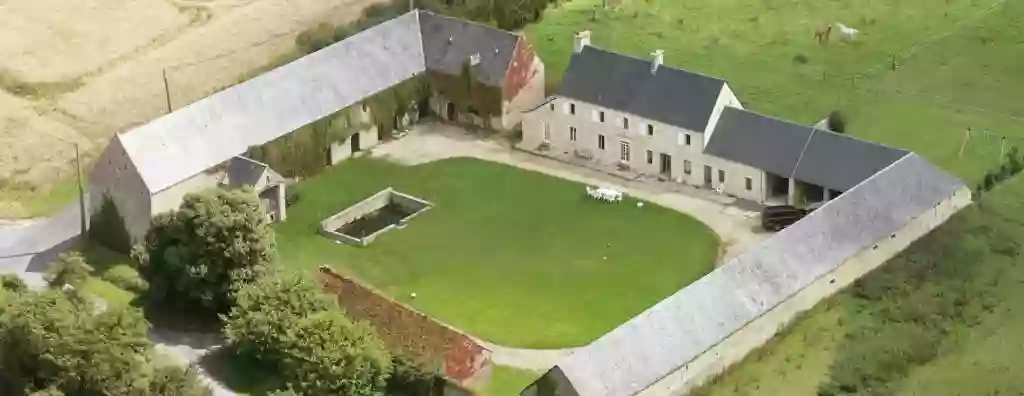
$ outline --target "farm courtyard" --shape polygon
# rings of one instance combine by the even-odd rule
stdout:
[[[361,158],[347,161],[295,186],[300,200],[290,207],[287,221],[276,226],[279,261],[287,267],[308,272],[325,263],[355,275],[394,298],[484,340],[507,346],[534,348],[559,348],[585,345],[651,305],[711,271],[718,255],[718,238],[707,226],[684,214],[649,203],[639,208],[631,197],[616,205],[587,198],[583,185],[529,171],[475,159],[456,158],[409,167],[377,159]],[[318,234],[319,221],[388,187],[432,202],[435,207],[410,220],[405,228],[388,231],[364,248],[340,244]]]

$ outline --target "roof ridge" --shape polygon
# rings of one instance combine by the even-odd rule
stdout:
[[[665,64],[663,64],[658,68],[666,68],[694,75],[726,83],[727,81],[725,78],[714,76],[701,72]],[[641,58],[629,54],[617,52],[592,45],[588,45],[584,47],[583,51],[589,49],[638,61],[648,63],[652,62],[648,59]],[[573,57],[582,53],[574,53]]]
[[[794,166],[789,178],[792,179],[794,178],[806,151],[815,133],[817,132],[817,128],[812,128],[811,132],[808,136],[804,146],[801,151]]]
[[[475,21],[460,18],[426,9],[417,8],[409,13],[415,12],[417,17],[417,22],[419,22],[419,16],[424,13],[433,16],[462,23],[485,28],[508,34],[512,36],[523,37],[523,35],[519,33],[506,30]]]

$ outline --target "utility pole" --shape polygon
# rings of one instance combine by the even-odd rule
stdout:
[[[79,145],[75,142],[76,162],[80,210],[80,230],[81,232],[80,237],[83,242],[88,242],[87,226],[87,212],[82,175],[80,152]]]
[[[170,94],[169,93],[169,86],[166,72],[166,68],[163,68],[162,71],[163,80],[165,91],[166,104],[167,108],[167,113],[171,113],[172,111]]]

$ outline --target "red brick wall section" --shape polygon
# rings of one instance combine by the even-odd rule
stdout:
[[[343,276],[323,265],[319,270],[318,277],[326,292],[337,295],[339,304],[352,319],[366,321],[376,329],[378,334],[389,350],[407,357],[426,367],[442,368],[445,376],[453,382],[462,386],[470,387],[489,378],[491,364],[490,351],[480,345],[470,337],[388,297],[348,277]]]
[[[535,71],[533,66],[536,55],[532,46],[525,37],[520,37],[515,48],[515,52],[509,67],[504,90],[504,100],[509,101],[516,97],[532,78]]]

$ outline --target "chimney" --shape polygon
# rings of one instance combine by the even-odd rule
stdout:
[[[574,38],[574,53],[581,53],[584,47],[591,45],[591,31],[587,30],[586,31],[582,31],[576,34]]]
[[[652,74],[655,74],[660,66],[664,63],[664,50],[656,50],[651,54],[652,58],[652,62],[651,69]]]

